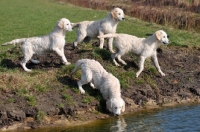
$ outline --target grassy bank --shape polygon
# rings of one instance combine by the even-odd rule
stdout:
[[[143,88],[147,87],[149,91],[144,90],[147,94],[151,91],[154,91],[148,97],[153,99],[158,98],[156,94],[163,88],[161,84],[159,87],[157,83],[161,82],[170,86],[169,91],[175,87],[182,87],[181,81],[185,83],[185,79],[189,80],[192,83],[196,81],[198,76],[197,71],[183,74],[185,68],[179,67],[174,71],[187,76],[184,79],[176,80],[171,71],[173,63],[170,57],[175,57],[172,55],[180,55],[176,59],[179,57],[185,57],[181,52],[189,53],[196,48],[200,49],[200,33],[192,32],[182,30],[178,30],[171,27],[162,26],[152,23],[148,23],[132,17],[126,16],[126,20],[119,23],[117,30],[118,33],[125,33],[135,35],[139,37],[146,37],[145,33],[153,33],[158,30],[162,29],[166,31],[170,37],[170,43],[169,48],[176,49],[169,53],[163,52],[168,57],[168,60],[163,59],[162,63],[169,72],[170,76],[168,76],[164,79],[160,78],[156,69],[149,60],[146,61],[145,66],[146,71],[141,78],[135,79],[135,73],[138,69],[137,66],[133,66],[133,59],[135,63],[138,58],[129,53],[125,60],[129,61],[127,67],[115,67],[110,59],[110,53],[106,49],[101,50],[97,47],[90,45],[93,41],[89,44],[79,45],[81,50],[70,51],[72,50],[66,50],[67,58],[73,64],[69,66],[62,65],[54,55],[50,55],[46,58],[42,57],[44,63],[38,65],[32,65],[33,69],[31,73],[24,72],[19,63],[22,57],[21,51],[18,45],[15,47],[12,45],[0,48],[0,91],[3,96],[1,97],[0,105],[11,104],[16,104],[23,108],[25,106],[36,107],[38,108],[37,115],[33,116],[39,123],[44,116],[48,114],[43,107],[45,102],[49,105],[61,111],[66,107],[78,106],[83,107],[87,105],[90,105],[95,102],[99,106],[95,109],[99,110],[95,114],[99,114],[105,106],[102,106],[102,99],[101,94],[92,90],[87,84],[85,87],[87,95],[80,95],[76,83],[77,79],[80,78],[80,72],[77,72],[72,79],[69,78],[69,74],[72,70],[77,59],[84,58],[89,58],[99,60],[107,71],[113,73],[120,81],[124,94],[128,88],[130,90],[127,94],[131,91],[135,90],[134,94]],[[72,22],[77,22],[85,20],[98,20],[104,18],[110,11],[101,11],[77,7],[68,4],[50,0],[0,0],[0,22],[0,44],[2,44],[13,39],[18,38],[37,36],[48,34],[52,30],[59,19],[64,17],[69,19]],[[66,41],[70,43],[74,41],[76,34],[76,29],[72,32],[66,32]],[[147,103],[146,101],[137,101],[134,95],[132,100],[143,105]],[[189,47],[180,52],[174,47]],[[199,60],[194,54],[193,60]],[[159,57],[165,58],[164,54]],[[194,73],[197,76],[190,75]],[[181,58],[179,61],[185,60]],[[180,63],[176,65],[183,65]],[[193,49],[190,51],[187,49]]]

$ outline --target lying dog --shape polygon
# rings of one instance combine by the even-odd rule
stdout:
[[[125,65],[126,65],[126,62],[121,59],[121,56],[127,53],[128,52],[132,52],[139,56],[140,56],[139,63],[139,70],[136,74],[136,77],[138,77],[143,70],[144,68],[144,62],[147,57],[152,57],[152,58],[157,69],[162,76],[164,76],[166,75],[162,72],[158,62],[157,56],[157,52],[156,51],[160,43],[167,45],[169,42],[167,35],[163,30],[158,30],[160,31],[156,31],[153,35],[148,38],[138,38],[138,37],[126,34],[109,34],[98,36],[98,38],[115,38],[114,41],[114,45],[117,49],[117,52],[111,55],[112,58],[115,65],[119,66],[115,59],[117,57],[119,61],[120,62]]]
[[[26,63],[30,60],[34,63],[36,64],[41,63],[37,60],[31,59],[34,53],[35,54],[41,54],[50,51],[55,51],[62,59],[63,63],[67,65],[71,64],[72,63],[68,62],[65,56],[64,51],[65,39],[65,35],[66,31],[72,31],[72,27],[70,22],[68,19],[64,18],[61,18],[57,23],[53,31],[49,34],[44,36],[27,38],[16,39],[6,43],[2,44],[3,45],[14,44],[18,43],[22,43],[22,45],[21,47],[24,57],[20,64],[21,64],[24,70],[28,72],[32,71],[26,67]]]
[[[116,31],[117,26],[118,22],[124,20],[124,13],[122,9],[118,8],[114,8],[109,15],[105,18],[101,20],[95,21],[85,21],[77,23],[72,23],[73,27],[78,27],[76,40],[74,42],[74,47],[76,47],[78,43],[82,42],[84,40],[89,41],[92,39],[90,38],[95,38],[99,35],[101,35],[109,33],[115,33]],[[114,53],[112,46],[113,38],[110,38],[108,44],[108,45],[110,52]],[[104,44],[104,40],[102,37],[100,40],[100,48],[102,49]]]
[[[81,80],[80,80],[77,82],[79,89],[83,95],[85,93],[84,88],[83,90],[82,85],[89,83],[92,88],[96,88],[99,89],[102,94],[103,98],[108,102],[106,102],[107,108],[108,110],[116,115],[118,115],[122,114],[120,113],[125,111],[125,103],[123,99],[121,97],[121,93],[119,80],[110,73],[109,73],[102,67],[100,63],[94,60],[86,59],[82,59],[77,61],[74,69],[71,73],[71,76],[76,72],[79,67],[81,67],[82,75]]]

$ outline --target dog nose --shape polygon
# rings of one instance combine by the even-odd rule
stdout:
[[[118,116],[121,114],[116,114]]]
[[[122,18],[122,20],[125,20],[125,18]]]

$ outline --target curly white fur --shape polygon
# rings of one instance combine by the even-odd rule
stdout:
[[[30,72],[31,70],[26,67],[26,63],[30,60],[34,63],[36,64],[41,63],[37,60],[35,60],[31,59],[34,53],[35,54],[41,54],[50,51],[55,51],[62,59],[63,63],[67,65],[72,63],[67,61],[67,60],[64,53],[65,37],[66,30],[67,31],[72,31],[72,27],[70,22],[68,19],[64,18],[61,18],[57,23],[53,31],[49,34],[44,36],[27,38],[16,39],[6,43],[5,43],[1,45],[6,45],[13,44],[22,43],[21,49],[24,56],[23,60],[20,63],[25,71]]]
[[[116,57],[122,64],[126,65],[126,62],[120,58],[120,57],[128,52],[132,52],[139,56],[140,56],[139,63],[139,70],[136,74],[136,77],[138,77],[143,70],[144,68],[144,62],[146,58],[151,57],[157,69],[162,76],[164,76],[166,75],[162,72],[158,62],[157,55],[157,51],[156,51],[158,47],[161,43],[164,44],[168,44],[169,42],[167,35],[163,30],[158,30],[160,31],[156,31],[153,35],[148,38],[138,38],[138,37],[126,34],[109,34],[98,36],[98,38],[115,38],[114,41],[114,45],[117,49],[117,52],[113,54],[111,56],[116,66],[119,66],[115,59]]]
[[[117,26],[118,22],[124,20],[124,13],[122,9],[118,8],[114,8],[109,15],[105,18],[101,20],[95,21],[85,21],[77,23],[75,23],[71,24],[75,27],[78,27],[76,40],[74,42],[74,46],[76,47],[78,43],[82,42],[84,40],[90,40],[91,38],[95,38],[99,35],[101,35],[109,33],[115,33],[116,31]],[[110,38],[108,44],[110,52],[114,52],[112,48],[112,44],[113,40],[114,39]],[[100,46],[101,50],[103,48],[104,40],[102,37],[100,40]]]
[[[118,115],[122,114],[120,113],[125,111],[125,103],[121,96],[120,84],[118,79],[110,73],[109,73],[102,67],[100,63],[94,60],[86,59],[82,59],[77,61],[74,69],[71,74],[72,75],[76,72],[79,67],[81,67],[82,75],[81,80],[77,81],[79,89],[83,95],[85,93],[84,88],[83,90],[82,85],[89,83],[92,88],[96,88],[100,90],[104,99],[107,100],[106,105],[107,103],[107,108],[108,110],[116,115]]]

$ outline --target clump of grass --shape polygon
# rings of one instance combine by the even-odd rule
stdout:
[[[62,98],[66,101],[67,101],[68,105],[73,105],[74,104],[72,96],[71,96],[67,94],[62,94]]]
[[[119,80],[122,88],[129,88],[131,84],[131,79],[134,79],[136,75],[134,71],[121,71],[123,72],[119,72],[117,76],[116,74],[116,76]]]
[[[80,93],[79,89],[77,88],[79,87],[75,87],[71,89],[76,93]]]
[[[60,108],[64,108],[64,104],[63,103],[59,103],[61,104],[58,104],[59,109]]]
[[[47,91],[47,87],[42,86],[42,84],[37,84],[35,87],[36,90],[42,93]]]
[[[16,91],[17,95],[21,96],[22,97],[23,97],[30,92],[28,90],[24,88],[21,88]]]
[[[148,70],[149,70],[151,74],[156,75],[157,73],[157,69],[155,67],[151,66],[150,66]]]
[[[10,103],[14,103],[15,99],[13,98],[9,98],[8,101]]]
[[[66,94],[62,94],[62,98],[67,101],[70,101],[72,98],[70,95]]]
[[[86,103],[87,104],[93,101],[94,99],[94,97],[92,97],[87,94],[85,94],[84,99],[83,97],[82,103]]]
[[[144,76],[144,80],[154,88],[157,88],[157,84],[156,83],[150,76],[145,74]]]
[[[135,82],[137,84],[144,84],[146,82],[142,79],[136,79]]]
[[[27,96],[26,97],[26,98],[28,102],[28,104],[32,106],[36,106],[37,102],[35,97],[31,95]]]
[[[40,124],[44,118],[46,115],[47,114],[43,111],[38,111],[38,113],[36,117],[36,119]]]

